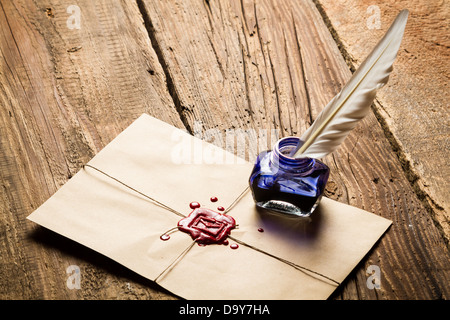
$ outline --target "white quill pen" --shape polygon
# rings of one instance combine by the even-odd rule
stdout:
[[[369,111],[376,94],[377,90],[386,84],[390,74],[393,69],[392,65],[397,55],[403,35],[409,13],[408,10],[402,10],[398,15],[385,35],[362,64],[360,66],[339,94],[334,97],[322,111],[318,116],[314,122],[300,138],[304,143],[292,151],[291,155],[296,158],[302,157],[321,158],[334,151],[343,141],[349,133],[356,125]]]

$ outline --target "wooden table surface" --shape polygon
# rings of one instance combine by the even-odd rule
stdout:
[[[372,113],[363,120],[338,150],[324,159],[332,171],[325,195],[335,200],[361,208],[392,220],[393,225],[329,299],[448,299],[450,295],[449,258],[449,171],[448,62],[450,45],[448,35],[449,4],[442,1],[367,1],[347,0],[336,3],[330,0],[278,1],[274,0],[246,1],[192,0],[188,1],[60,0],[1,0],[0,9],[0,299],[178,299],[174,295],[97,253],[28,221],[26,217],[51,196],[100,150],[144,112],[206,139],[212,138],[201,134],[211,129],[223,133],[231,129],[254,133],[247,142],[252,151],[261,135],[270,131],[279,137],[301,134],[326,104],[348,80],[354,70],[384,33],[399,10],[410,9],[410,18],[390,82],[377,96]],[[81,277],[80,289],[69,286],[70,266],[78,266]],[[372,266],[379,267],[380,287],[374,288],[367,284]],[[253,162],[255,154],[249,151],[245,158]]]

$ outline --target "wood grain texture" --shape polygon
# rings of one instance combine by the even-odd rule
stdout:
[[[0,217],[0,298],[4,299],[149,298],[167,297],[153,286],[143,285],[138,277],[95,253],[25,221],[26,216],[47,199],[104,146],[145,111],[178,127],[182,125],[167,89],[164,73],[152,48],[136,3],[115,1],[78,1],[82,17],[80,30],[67,27],[69,1],[57,1],[38,4],[33,1],[2,1],[0,5],[0,138],[0,180],[1,184]],[[79,265],[82,277],[82,290],[69,290],[66,284],[68,277],[66,270],[69,265]]]
[[[78,1],[82,19],[80,29],[70,29],[67,25],[69,1],[49,1],[44,4],[29,0],[0,2],[0,197],[0,299],[174,299],[173,295],[106,258],[71,241],[27,222],[24,218],[46,200],[86,162],[143,112],[151,115],[237,153],[236,144],[226,144],[227,137],[236,138],[236,132],[242,132],[248,148],[242,155],[252,162],[258,150],[270,147],[273,137],[298,135],[306,129],[324,106],[348,80],[351,73],[313,1],[149,1]],[[339,150],[324,160],[333,170],[326,194],[330,197],[392,219],[394,224],[333,295],[333,299],[433,299],[449,297],[448,251],[445,242],[407,178],[398,159],[375,116],[371,114],[353,132]],[[69,290],[66,285],[68,265],[80,265],[82,279],[81,290]],[[368,265],[378,265],[381,271],[381,290],[371,290],[366,286]]]
[[[449,31],[450,7],[446,1],[427,1],[356,1],[352,0],[340,1],[320,0],[319,2],[329,20],[330,25],[335,31],[335,36],[341,44],[350,64],[355,68],[362,62],[381,35],[385,33],[398,12],[406,7],[410,12],[403,42],[394,67],[396,71],[385,88],[379,92],[375,106],[375,111],[399,157],[414,189],[430,212],[447,242],[450,240],[450,171],[448,165],[450,133],[449,98],[448,82],[450,75],[448,62],[450,57],[450,46]]]

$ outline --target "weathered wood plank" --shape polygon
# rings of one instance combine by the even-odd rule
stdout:
[[[201,121],[205,130],[216,128],[224,132],[230,128],[265,129],[277,129],[280,136],[300,134],[349,78],[351,73],[321,17],[312,1],[234,1],[230,2],[208,1],[183,2],[143,0],[139,3],[154,44],[158,46],[158,55],[173,86],[172,90],[186,126],[192,129],[196,121]],[[333,171],[328,191],[330,197],[392,219],[395,223],[382,240],[336,293],[334,298],[357,299],[419,299],[448,297],[448,252],[442,238],[407,180],[399,162],[374,115],[367,117],[337,152],[325,159]],[[366,267],[372,264],[379,266],[383,277],[382,289],[376,291],[368,289]],[[248,142],[254,147],[257,142],[256,137]],[[252,153],[246,159],[252,159]]]
[[[42,3],[23,1],[1,1],[0,6],[0,196],[0,299],[44,299],[167,298],[171,297],[118,265],[81,246],[34,225],[24,218],[46,200],[96,153],[142,113],[146,112],[179,127],[183,127],[167,89],[164,73],[153,50],[136,3],[116,1],[77,1],[81,20],[80,29],[69,27],[71,13],[66,10],[73,3],[69,1],[49,1]],[[69,275],[65,271],[70,264],[80,266],[82,281],[81,290],[71,290],[65,285]]]
[[[340,1],[320,0],[319,2],[328,17],[330,24],[347,55],[349,63],[356,67],[360,64],[400,10],[406,8],[411,11],[402,46],[395,65],[395,71],[386,87],[378,94],[375,109],[391,141],[394,146],[411,183],[415,191],[424,202],[433,218],[441,229],[447,243],[450,239],[450,171],[448,165],[450,133],[449,100],[448,80],[450,75],[448,64],[450,53],[449,27],[450,7],[445,1],[356,1],[352,0]]]

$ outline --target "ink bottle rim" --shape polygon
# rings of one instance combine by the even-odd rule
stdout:
[[[271,165],[276,167],[286,172],[292,173],[298,175],[304,176],[307,175],[313,171],[316,159],[312,158],[305,157],[301,158],[294,158],[290,156],[290,152],[299,145],[304,143],[297,137],[286,137],[277,141],[271,153]]]

